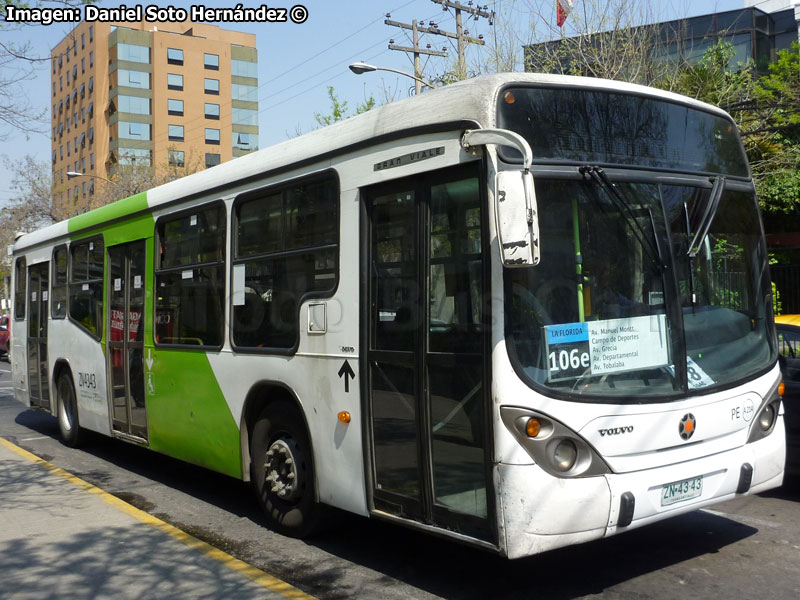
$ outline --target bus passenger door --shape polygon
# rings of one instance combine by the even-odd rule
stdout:
[[[29,305],[27,346],[28,356],[28,373],[30,402],[31,406],[50,409],[47,338],[49,295],[49,262],[30,265],[28,272],[28,296]]]
[[[144,365],[144,346],[145,264],[146,251],[145,240],[135,242],[108,248],[108,282],[110,297],[107,350],[111,387],[112,423],[114,432],[127,436],[133,436],[143,440],[147,440],[147,426],[145,400]]]
[[[485,208],[476,164],[375,186],[363,192],[368,223],[366,244],[368,250],[366,325],[368,346],[366,356],[369,427],[371,432],[372,504],[376,511],[406,518],[493,542],[495,537],[491,488],[487,359],[487,283],[482,236]]]

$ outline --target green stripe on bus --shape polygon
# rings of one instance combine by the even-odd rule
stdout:
[[[73,217],[68,220],[68,231],[71,233],[95,226],[108,223],[108,221],[124,217],[131,214],[148,209],[147,195],[146,191],[138,194],[128,197],[98,208],[83,214]]]
[[[144,357],[153,357],[152,369],[145,377],[145,387],[150,448],[176,458],[239,478],[242,474],[240,451],[239,428],[232,415],[205,353],[196,351],[148,348]]]

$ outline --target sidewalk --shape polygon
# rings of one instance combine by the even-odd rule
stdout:
[[[234,599],[311,598],[299,590],[195,538],[0,438],[0,598],[7,600],[58,598],[161,599]]]

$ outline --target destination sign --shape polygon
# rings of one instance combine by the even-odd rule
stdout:
[[[636,317],[545,326],[546,350],[548,365],[548,381],[554,381],[577,377],[617,373],[665,366],[669,363],[665,315],[653,315]]]

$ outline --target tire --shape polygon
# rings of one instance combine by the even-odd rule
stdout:
[[[315,480],[311,448],[304,423],[297,409],[291,403],[280,401],[268,405],[259,416],[253,429],[251,444],[251,468],[252,480],[256,495],[270,528],[281,534],[297,538],[307,538],[318,530],[322,510],[316,499]]]
[[[58,380],[57,385],[58,421],[62,442],[69,447],[77,447],[80,445],[82,438],[77,406],[76,398],[73,381],[71,376],[68,372],[61,375]]]

